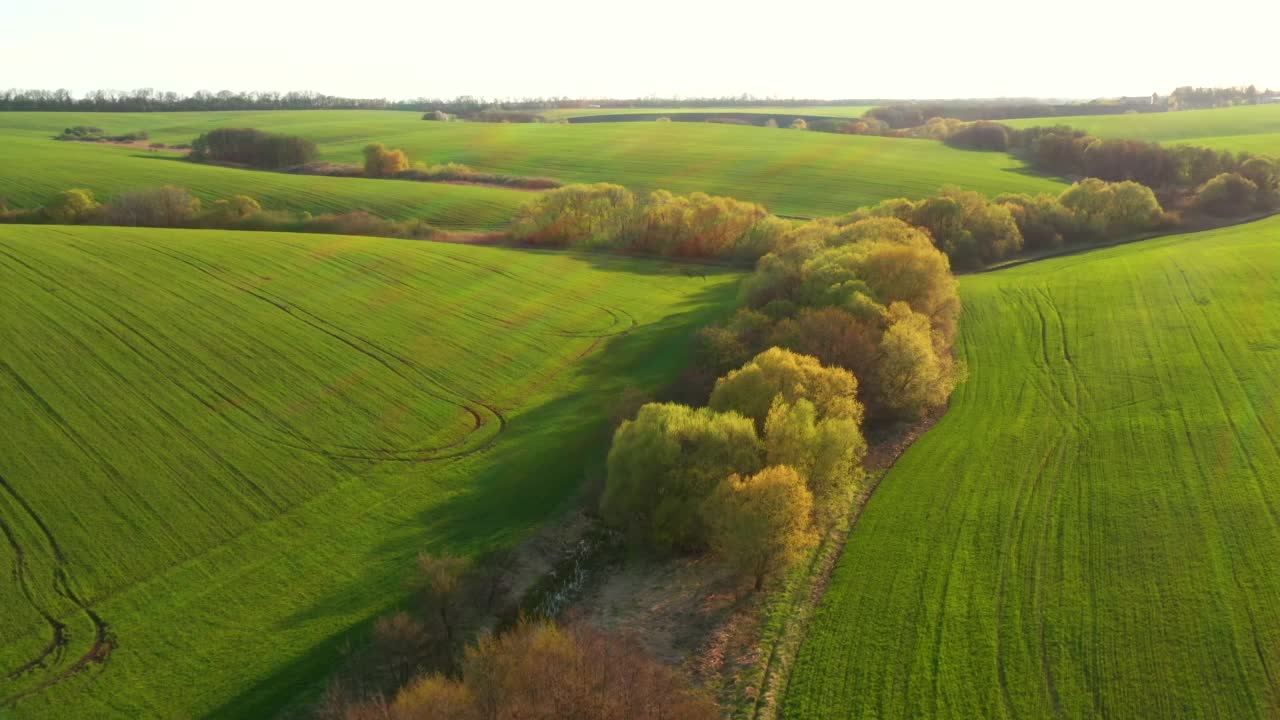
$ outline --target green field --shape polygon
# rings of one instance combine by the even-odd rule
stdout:
[[[818,116],[834,118],[856,118],[861,117],[874,106],[851,106],[804,106],[718,107],[698,108],[692,107],[670,108],[567,108],[536,111],[539,115],[549,119],[584,117],[606,115],[646,114],[659,113],[667,115],[675,115],[687,113],[742,113],[784,116]]]
[[[1280,104],[1141,114],[1023,119],[1006,121],[1010,126],[1025,127],[1064,124],[1086,130],[1101,137],[1129,138],[1166,143],[1186,143],[1239,152],[1246,151],[1257,154],[1280,155]]]
[[[963,279],[962,353],[970,373],[941,422],[911,448],[884,479],[853,533],[800,654],[784,705],[787,718],[1280,718],[1280,462],[1280,217],[1218,231],[1178,236],[1054,259]]]
[[[380,216],[397,219],[421,218],[439,227],[455,229],[489,229],[505,226],[517,207],[530,199],[528,191],[436,183],[293,175],[243,170],[184,162],[174,153],[150,153],[146,149],[49,140],[48,134],[0,129],[0,168],[22,168],[22,172],[0,173],[0,197],[15,207],[43,206],[55,193],[71,188],[88,188],[103,200],[125,191],[170,184],[184,186],[206,202],[242,194],[253,196],[266,208],[320,213],[365,210]]]
[[[346,632],[402,599],[414,555],[427,549],[472,553],[510,543],[567,507],[591,460],[604,451],[604,422],[623,388],[655,389],[686,367],[690,332],[728,311],[738,275],[633,259],[338,236],[0,225],[0,390],[6,414],[0,457],[0,562],[15,581],[0,584],[0,713],[25,718],[266,717],[325,675]],[[114,645],[105,665],[87,661]]]
[[[55,191],[76,185],[108,193],[139,185],[175,181],[208,198],[243,192],[267,200],[266,205],[315,210],[345,203],[398,217],[414,216],[418,204],[432,212],[427,220],[449,226],[491,226],[529,193],[515,191],[391,181],[302,177],[187,165],[142,151],[48,140],[69,125],[98,125],[113,134],[148,129],[154,142],[190,142],[197,134],[216,127],[245,126],[309,137],[318,143],[324,160],[358,163],[364,145],[374,140],[407,150],[412,160],[429,163],[460,162],[484,171],[554,178],[564,182],[613,182],[639,190],[703,191],[762,203],[778,214],[803,216],[839,214],[892,197],[926,197],[949,183],[985,193],[1059,191],[1063,182],[1035,175],[1007,154],[960,151],[932,141],[853,136],[701,123],[503,124],[427,122],[416,113],[373,111],[283,111],[218,113],[0,113],[0,163],[28,170],[0,176],[0,195],[21,204],[40,203]]]

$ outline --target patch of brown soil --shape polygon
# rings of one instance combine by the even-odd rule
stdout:
[[[633,636],[647,651],[670,665],[684,669],[700,685],[717,687],[731,681],[738,667],[755,662],[759,655],[755,643],[763,594],[757,593],[726,567],[707,556],[656,561],[632,561],[600,578],[571,608],[568,615],[572,621],[588,623],[607,631]]]

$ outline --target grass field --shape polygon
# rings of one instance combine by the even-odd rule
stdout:
[[[0,712],[23,718],[267,717],[325,675],[345,632],[402,599],[414,555],[428,549],[472,553],[510,543],[565,507],[604,445],[605,420],[623,387],[654,388],[684,369],[690,332],[728,310],[738,275],[631,259],[350,237],[44,226],[0,226],[0,389],[7,417],[0,447],[0,563],[15,580],[0,585]]]
[[[777,214],[803,216],[838,214],[888,198],[928,196],[947,183],[986,193],[1059,191],[1064,183],[1028,173],[1021,163],[1004,154],[966,152],[934,142],[698,123],[516,124],[427,122],[416,113],[370,111],[289,111],[279,112],[114,114],[54,113],[0,113],[0,161],[31,169],[21,175],[0,175],[0,195],[30,203],[72,185],[113,192],[127,185],[168,181],[183,184],[208,197],[238,191],[302,210],[307,203],[385,206],[398,217],[414,214],[416,202],[428,208],[438,202],[434,216],[458,225],[489,226],[527,194],[508,190],[338,178],[292,177],[225,169],[193,167],[138,151],[47,140],[68,125],[97,125],[111,133],[149,130],[153,140],[168,143],[190,142],[197,134],[216,127],[247,126],[308,137],[318,142],[324,160],[358,163],[364,145],[374,140],[405,149],[413,160],[429,163],[462,162],[484,171],[555,178],[564,182],[614,182],[639,190],[704,191],[762,203]]]
[[[296,175],[250,171],[185,162],[173,153],[150,153],[146,149],[49,140],[46,133],[0,131],[0,167],[23,168],[21,172],[0,173],[0,197],[17,207],[43,206],[55,193],[71,188],[88,188],[103,200],[125,191],[168,184],[183,185],[206,202],[242,194],[251,195],[267,208],[321,213],[365,210],[394,219],[422,218],[439,227],[455,229],[489,229],[505,226],[517,207],[530,199],[528,191],[448,184]]]
[[[1142,114],[1024,119],[1007,121],[1010,126],[1023,127],[1064,124],[1083,129],[1101,137],[1133,138],[1164,143],[1188,143],[1238,152],[1246,151],[1258,154],[1280,155],[1280,104]]]
[[[962,354],[971,372],[942,421],[908,451],[881,484],[852,535],[801,652],[784,704],[787,718],[1280,718],[1280,398],[1275,385],[1280,369],[1280,217],[1218,231],[1172,237],[1055,259],[963,279]]]
[[[798,115],[837,118],[856,118],[861,117],[874,106],[802,106],[790,107],[776,106],[762,107],[654,108],[576,108],[556,109],[537,111],[542,116],[551,119],[585,117],[604,115],[646,114],[659,113],[667,115],[676,115],[686,113],[745,113],[765,115],[792,116]]]

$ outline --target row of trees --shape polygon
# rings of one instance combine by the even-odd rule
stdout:
[[[590,99],[561,97],[539,98],[488,98],[465,95],[450,99],[420,97],[402,100],[390,100],[383,98],[348,98],[307,91],[276,92],[272,91],[199,91],[187,94],[144,88],[132,90],[95,90],[77,98],[67,89],[48,90],[12,88],[0,91],[0,111],[105,111],[118,112],[341,109],[407,110],[426,112],[438,110],[449,114],[467,116],[487,111],[525,111],[563,108],[716,107],[871,105],[881,101],[877,99],[857,99],[835,100],[762,98],[749,95],[696,98],[678,98]]]
[[[789,224],[769,214],[758,204],[699,193],[683,196],[660,190],[638,196],[622,186],[609,184],[567,186],[543,194],[519,210],[509,230],[510,237],[517,242],[548,246],[614,249],[684,257],[725,257],[753,259],[766,253]]]
[[[122,112],[335,109],[393,109],[393,104],[384,99],[354,99],[301,91],[285,92],[241,92],[225,90],[213,92],[203,90],[187,95],[174,92],[143,88],[134,90],[94,90],[81,97],[74,97],[69,90],[12,89],[0,90],[0,111],[71,111]]]
[[[699,358],[705,372],[719,374],[764,349],[776,346],[815,357],[826,365],[850,370],[859,380],[859,399],[874,422],[918,418],[943,405],[963,373],[951,355],[961,303],[948,260],[925,231],[892,217],[870,217],[843,226],[827,220],[796,225],[777,249],[762,258],[744,285],[745,306],[725,324],[700,331]]]
[[[757,204],[697,193],[682,196],[659,190],[640,196],[616,184],[572,185],[547,193],[520,209],[509,230],[509,237],[518,242],[548,246],[614,249],[672,256],[753,260],[797,243],[797,238],[824,236],[837,245],[852,237],[845,228],[868,218],[895,218],[927,232],[926,237],[958,267],[975,268],[1009,258],[1026,248],[1043,249],[1070,243],[1096,242],[1109,235],[1146,231],[1169,221],[1151,190],[1133,182],[1109,183],[1092,180],[1075,184],[1057,197],[1006,195],[991,199],[972,191],[946,187],[936,196],[917,201],[894,198],[839,218],[800,224],[775,217]]]
[[[49,200],[45,206],[32,209],[9,209],[0,201],[0,222],[36,224],[46,223],[185,228],[214,228],[243,230],[316,233],[423,239],[449,237],[448,233],[419,220],[393,221],[361,211],[315,215],[281,210],[266,210],[253,198],[243,194],[205,204],[182,187],[164,186],[119,194],[106,203],[99,202],[90,190],[74,189],[61,192]]]
[[[318,150],[314,142],[302,137],[271,133],[251,128],[220,128],[201,135],[193,141],[190,156],[192,160],[234,163],[262,169],[280,169],[304,164],[313,161],[318,155]]]
[[[1082,176],[1115,182],[1128,181],[1139,183],[1169,198],[1184,199],[1190,206],[1214,215],[1229,216],[1280,208],[1280,160],[1189,145],[1163,146],[1157,143],[1120,139],[1103,139],[1066,126],[1038,127],[1021,130],[992,122],[976,122],[953,127],[943,140],[951,145],[974,150],[1017,151],[1035,168],[1056,174]]]
[[[1280,92],[1268,89],[1260,92],[1254,84],[1246,87],[1212,88],[1182,86],[1175,89],[1170,95],[1168,107],[1172,110],[1202,109],[1257,104],[1263,98],[1280,96]]]

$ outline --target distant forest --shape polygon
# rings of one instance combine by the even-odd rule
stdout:
[[[880,99],[852,99],[832,100],[756,98],[748,95],[716,98],[662,98],[618,99],[546,98],[498,99],[464,96],[446,100],[421,97],[395,101],[382,98],[348,98],[311,92],[265,92],[199,91],[188,95],[144,89],[128,91],[97,90],[76,98],[67,90],[0,90],[0,111],[103,111],[126,112],[178,111],[353,109],[399,110],[424,112],[438,110],[455,115],[468,115],[487,110],[537,110],[585,108],[681,107],[824,106],[879,105],[890,101]]]
[[[1149,112],[1220,107],[1271,102],[1280,99],[1280,92],[1270,90],[1260,91],[1254,86],[1234,88],[1198,88],[1183,86],[1169,94],[1095,100],[1089,102],[1059,103],[1033,98],[965,99],[908,101],[879,98],[855,98],[834,100],[761,98],[749,95],[699,98],[678,98],[590,99],[559,97],[545,98],[495,99],[467,96],[445,99],[423,97],[401,100],[378,98],[348,98],[312,92],[266,92],[200,91],[187,95],[148,88],[126,91],[97,89],[77,98],[69,90],[9,89],[0,91],[0,111],[96,111],[119,112],[347,109],[399,110],[425,112],[436,110],[465,117],[488,111],[528,111],[583,108],[725,108],[742,107],[887,106],[895,110],[891,127],[900,127],[906,116],[915,125],[935,115],[969,120],[994,120],[1021,117],[1051,117],[1057,115],[1111,114],[1132,111]]]

